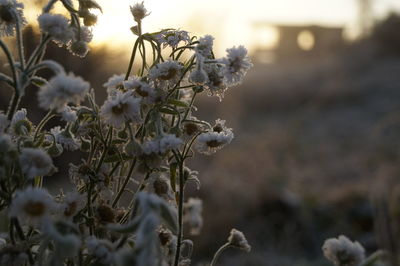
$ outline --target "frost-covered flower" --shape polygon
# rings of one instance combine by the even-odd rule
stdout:
[[[131,91],[126,92],[116,91],[115,96],[113,97],[109,96],[101,108],[100,113],[105,123],[120,129],[124,124],[126,122],[130,121],[135,123],[141,121],[140,110],[140,104],[141,100],[133,96]]]
[[[179,148],[182,145],[183,141],[179,138],[178,138],[173,134],[164,134],[163,136],[155,138],[155,139],[147,141],[148,142],[143,143],[142,148],[143,153],[147,155],[154,154],[163,154],[170,150]]]
[[[16,28],[16,24],[19,23],[21,27],[26,24],[26,20],[23,15],[23,10],[24,4],[20,3],[15,0],[0,0],[0,37],[7,36],[13,36]]]
[[[183,141],[179,138],[177,137],[173,134],[164,134],[160,140],[159,141],[159,151],[160,153],[164,153],[170,150],[177,149],[183,144]]]
[[[90,50],[87,42],[81,40],[79,41],[75,41],[68,44],[68,50],[72,55],[77,56],[83,58],[86,56],[89,51]]]
[[[203,62],[204,58],[200,55],[196,58],[198,58],[197,63],[195,67],[192,71],[189,76],[189,81],[197,85],[201,85],[205,84],[208,80],[208,76],[206,72],[203,67]]]
[[[124,88],[127,90],[133,90],[137,96],[142,98],[143,102],[150,104],[154,103],[154,102],[156,98],[156,92],[154,88],[147,83],[143,81],[136,77],[130,77],[129,79],[123,82]]]
[[[183,43],[188,44],[190,41],[190,37],[188,32],[183,30],[165,30],[167,31],[163,31],[159,34],[156,37],[157,42],[163,45],[164,49],[168,46],[172,47],[175,50],[180,42],[185,42]]]
[[[84,58],[90,50],[88,43],[92,41],[93,35],[93,34],[90,28],[85,26],[82,26],[79,32],[76,28],[72,28],[74,29],[74,37],[72,41],[67,43],[67,48],[71,53],[73,55]]]
[[[28,148],[23,148],[19,157],[19,161],[22,172],[26,175],[29,180],[37,176],[41,176],[48,175],[54,168],[51,157],[42,149]]]
[[[156,175],[150,177],[149,181],[150,185],[149,187],[149,191],[154,193],[160,197],[168,201],[169,200],[173,200],[174,198],[174,194],[170,185],[170,180],[168,179],[163,175],[155,174]]]
[[[73,191],[67,193],[60,203],[59,211],[64,218],[70,219],[76,215],[81,209],[85,207],[86,201],[86,195],[78,193],[77,191]]]
[[[61,144],[63,148],[70,151],[74,151],[80,148],[80,141],[74,137],[74,135],[67,129],[62,130],[60,126],[56,126],[50,130],[50,132],[55,138],[56,143]]]
[[[68,74],[64,73],[60,73],[49,80],[47,84],[41,87],[38,93],[38,98],[40,107],[47,109],[54,109],[58,111],[62,111],[66,104],[70,103],[78,105],[84,98],[89,89],[90,85],[89,83],[71,73]]]
[[[119,88],[124,86],[125,76],[126,75],[121,74],[119,75],[113,75],[113,76],[109,78],[107,82],[102,85],[106,88],[107,88],[107,92],[109,96],[115,96],[116,92]]]
[[[74,37],[74,33],[73,29],[69,26],[69,20],[65,17],[63,15],[57,14],[44,13],[38,17],[39,26],[42,32],[47,33],[60,45],[66,44],[71,41]]]
[[[249,69],[253,66],[249,57],[247,54],[247,50],[243,45],[238,47],[234,47],[226,50],[227,52],[227,57],[222,59],[221,61],[224,65],[224,76],[225,82],[228,86],[232,86],[237,85],[241,83],[243,78],[246,74]]]
[[[227,128],[225,125],[225,121],[218,119],[216,122],[216,124],[211,131],[206,132],[199,135],[196,141],[197,141],[196,147],[199,152],[208,155],[210,155],[223,147],[231,142],[234,137],[234,135],[231,128]]]
[[[228,88],[227,84],[225,83],[224,76],[223,68],[219,66],[216,64],[205,64],[204,69],[206,71],[208,78],[208,82],[206,82],[205,87],[207,90],[209,96],[215,96],[219,97],[220,101],[223,97],[225,92]]]
[[[198,235],[203,225],[203,221],[202,214],[203,204],[201,199],[197,198],[189,198],[187,202],[184,205],[184,218],[183,216],[184,221],[188,223],[190,225],[191,231],[190,231],[192,235]]]
[[[4,132],[10,123],[8,120],[6,115],[1,111],[0,112],[0,134]]]
[[[331,238],[326,240],[322,248],[325,257],[329,260],[336,266],[359,266],[365,259],[365,250],[359,242],[352,242],[345,236],[342,235],[337,238]]]
[[[198,42],[200,42],[196,45],[195,50],[198,54],[201,54],[204,58],[208,58],[212,57],[212,52],[214,37],[210,35],[206,35],[198,39]]]
[[[22,191],[17,191],[16,195],[13,199],[10,206],[9,213],[10,217],[17,217],[22,223],[32,225],[37,225],[42,222],[49,218],[49,216],[56,206],[54,200],[47,190],[41,188],[29,187]]]
[[[204,130],[205,125],[204,124],[205,122],[200,121],[195,117],[194,116],[190,116],[188,119],[182,122],[184,137],[185,139],[189,139],[193,137],[198,133],[199,133]]]
[[[86,242],[87,249],[89,254],[97,258],[98,262],[99,262],[103,265],[112,264],[114,264],[115,260],[115,248],[113,244],[109,241],[105,239],[98,239],[94,237],[89,237]]]
[[[142,3],[137,3],[132,6],[130,6],[130,9],[135,21],[138,22],[139,22],[144,18],[150,14],[151,13],[148,13],[146,8],[144,6],[144,2],[140,2]]]
[[[230,235],[228,239],[228,243],[233,247],[235,247],[246,252],[250,252],[251,248],[251,247],[248,243],[247,239],[246,238],[242,232],[236,229],[232,229],[230,233]]]
[[[179,62],[170,60],[158,64],[150,69],[149,72],[149,78],[154,81],[162,87],[166,85],[170,85],[170,86],[174,85],[178,82],[181,77],[181,72],[183,68],[183,67]]]
[[[73,184],[78,185],[82,182],[89,182],[90,178],[94,173],[90,166],[84,161],[79,165],[75,165],[71,163],[69,165],[69,172],[68,170],[70,180]]]
[[[61,114],[61,119],[66,122],[68,123],[75,122],[77,119],[77,115],[76,111],[72,110],[70,106],[66,106],[62,109]]]
[[[15,113],[11,121],[10,128],[11,133],[16,136],[25,136],[31,133],[33,129],[33,125],[32,124],[27,117],[27,111],[24,107]]]

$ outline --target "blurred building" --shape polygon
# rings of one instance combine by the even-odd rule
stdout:
[[[343,29],[342,27],[328,27],[313,25],[288,25],[261,23],[256,23],[255,27],[258,33],[262,35],[262,31],[268,31],[273,32],[273,45],[266,45],[260,44],[255,53],[255,59],[261,62],[269,63],[274,62],[280,62],[290,60],[314,58],[336,52],[344,46]]]

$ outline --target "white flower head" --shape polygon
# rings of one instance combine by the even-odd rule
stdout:
[[[56,126],[50,130],[50,132],[55,138],[56,143],[61,144],[63,148],[70,151],[74,151],[80,148],[80,141],[67,129],[62,130],[60,126]]]
[[[182,139],[181,139],[177,137],[173,134],[164,134],[160,137],[158,137],[152,140],[147,141],[143,143],[142,148],[143,153],[147,155],[154,154],[164,154],[169,151],[174,149],[178,149],[183,143]]]
[[[10,217],[17,217],[22,223],[36,226],[48,219],[52,211],[54,211],[56,206],[55,202],[51,195],[45,189],[39,188],[30,187],[22,191],[17,191],[16,195],[12,201],[9,212]]]
[[[51,158],[45,151],[41,149],[29,148],[23,148],[19,157],[19,161],[22,172],[26,175],[28,179],[32,179],[37,176],[44,176],[50,174],[52,170],[54,170],[54,166]]]
[[[192,235],[196,235],[200,234],[201,229],[203,225],[203,220],[202,216],[203,204],[202,200],[198,198],[189,198],[187,202],[184,205],[184,218],[183,216],[184,221],[188,223],[190,226]]]
[[[224,65],[224,71],[225,83],[229,86],[233,86],[237,85],[241,83],[243,78],[246,74],[249,69],[253,66],[249,57],[247,54],[247,50],[243,45],[238,47],[234,47],[226,50],[227,52],[227,57],[222,59],[221,61]]]
[[[203,64],[204,59],[202,55],[198,55],[197,58],[197,63],[195,67],[192,71],[189,76],[189,81],[197,85],[202,85],[208,82],[208,76],[205,70],[204,69]]]
[[[43,13],[38,18],[39,26],[42,32],[47,33],[53,38],[55,42],[61,46],[71,41],[74,37],[74,33],[73,29],[69,26],[69,20],[65,17],[63,15],[57,14]]]
[[[117,91],[119,87],[123,87],[124,85],[125,79],[125,75],[123,74],[119,74],[121,75],[113,75],[113,76],[109,78],[107,82],[102,85],[106,88],[107,88],[107,92],[109,96],[115,96],[116,92]]]
[[[23,10],[24,4],[20,3],[15,0],[0,0],[0,37],[7,36],[13,36],[16,28],[16,24],[19,23],[21,28],[26,24],[26,20],[23,14]]]
[[[61,119],[66,122],[69,123],[75,122],[77,119],[77,115],[76,111],[71,109],[71,107],[66,105],[62,110],[61,113]]]
[[[179,80],[181,77],[181,72],[183,68],[183,67],[179,62],[170,60],[158,64],[150,69],[149,72],[149,78],[154,81],[159,85],[162,87],[167,86],[167,85],[172,86],[176,84]]]
[[[236,229],[232,229],[230,233],[230,235],[228,239],[228,243],[233,247],[235,247],[246,252],[250,252],[251,248],[251,247],[248,243],[247,239],[246,238],[242,232]]]
[[[188,44],[190,41],[190,37],[188,32],[183,30],[167,30],[162,32],[156,36],[158,43],[162,44],[164,48],[168,47],[169,46],[175,50],[180,42],[185,42],[183,43]]]
[[[149,13],[148,13],[146,8],[144,6],[144,2],[142,1],[141,3],[137,3],[132,6],[130,6],[130,9],[135,21],[138,22],[139,22],[144,18],[149,15],[151,14]]]
[[[80,194],[80,193],[76,191],[71,191],[73,192],[67,192],[65,196],[60,204],[59,210],[63,218],[70,219],[74,217],[79,211],[85,207],[86,203],[86,195],[84,194]]]
[[[129,79],[123,82],[123,85],[126,90],[132,90],[134,91],[136,96],[142,98],[143,102],[147,104],[153,104],[156,99],[156,92],[154,88],[147,83],[143,81],[136,77],[130,77]]]
[[[93,172],[90,166],[84,160],[84,162],[78,165],[75,165],[71,163],[69,165],[69,172],[68,170],[70,180],[73,184],[78,185],[83,182],[89,182],[90,178],[93,173]]]
[[[109,97],[105,102],[101,108],[100,113],[106,124],[113,126],[117,128],[121,128],[124,124],[126,122],[130,121],[136,123],[141,121],[140,110],[140,104],[141,100],[133,96],[131,91],[126,92],[116,91],[115,97]]]
[[[84,98],[90,87],[89,83],[71,73],[67,75],[68,74],[63,73],[59,73],[59,74],[50,79],[48,83],[40,88],[38,94],[39,106],[47,110],[51,109],[55,109],[57,111],[62,111],[65,106],[69,103],[78,105]]]
[[[206,132],[199,135],[196,141],[197,142],[196,147],[197,151],[204,154],[209,155],[213,154],[215,152],[231,142],[234,137],[234,135],[231,128],[227,128],[225,125],[225,120],[216,120],[216,124],[211,131]]]
[[[205,87],[209,96],[217,96],[221,101],[224,96],[225,91],[229,88],[225,82],[224,73],[224,69],[216,64],[206,64],[204,65],[204,69],[206,72],[208,77],[208,81],[206,82]]]
[[[359,266],[365,259],[365,251],[361,244],[357,241],[353,242],[349,240],[346,236],[341,235],[337,238],[331,238],[326,240],[323,245],[322,249],[325,257],[329,260],[336,266]]]
[[[198,43],[195,48],[195,51],[203,56],[203,57],[208,58],[212,57],[212,53],[214,37],[210,35],[206,35],[200,38],[199,37]]]
[[[177,137],[173,134],[164,134],[160,140],[159,141],[159,152],[163,154],[170,150],[178,149],[183,143],[182,139],[181,139]]]

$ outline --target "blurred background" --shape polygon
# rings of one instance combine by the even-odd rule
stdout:
[[[400,189],[399,185],[400,109],[400,0],[246,0],[202,0],[146,0],[145,5],[152,14],[144,19],[144,31],[150,32],[172,27],[190,31],[192,35],[212,34],[215,38],[217,56],[223,56],[225,49],[242,43],[249,49],[254,65],[242,85],[228,90],[221,104],[217,98],[202,95],[197,103],[199,110],[195,115],[204,120],[226,119],[228,126],[234,128],[236,138],[228,147],[211,157],[197,155],[191,166],[193,170],[199,170],[202,187],[198,192],[193,184],[189,195],[203,199],[205,225],[200,236],[187,236],[195,242],[193,262],[205,264],[228,235],[231,227],[244,231],[253,249],[249,255],[230,250],[221,258],[221,265],[259,265],[274,266],[329,265],[322,255],[321,247],[325,239],[343,234],[363,244],[369,254],[382,247],[396,254],[400,253]],[[128,8],[135,2],[128,0],[110,1],[98,0],[104,11],[98,18],[98,24],[93,30],[94,38],[89,55],[84,59],[72,57],[66,50],[51,44],[46,56],[62,63],[65,67],[88,80],[96,90],[99,104],[103,102],[106,92],[102,85],[111,75],[124,73],[135,36],[129,30],[134,24]],[[25,41],[28,54],[38,41],[35,19],[40,11],[33,6],[45,2],[28,0],[26,4],[28,21],[33,23],[26,29]],[[32,87],[21,106],[33,108],[30,119],[36,123],[41,110],[36,107],[36,91]],[[0,107],[4,109],[10,96],[9,90],[1,86]],[[66,169],[56,164],[66,176]]]

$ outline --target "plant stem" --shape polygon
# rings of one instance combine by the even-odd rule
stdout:
[[[215,266],[216,263],[218,259],[224,250],[225,250],[230,247],[230,243],[226,243],[218,249],[214,256],[210,265],[211,266]]]
[[[15,23],[16,27],[16,31],[17,43],[18,51],[20,62],[21,70],[24,71],[25,67],[25,59],[23,43],[21,26],[21,22],[20,19],[16,13],[17,12],[12,12],[15,19],[16,19],[17,23]]]
[[[6,56],[11,69],[13,79],[14,83],[14,88],[17,89],[17,75],[15,67],[15,63],[12,55],[5,43],[0,39],[0,46],[2,49]]]
[[[184,177],[183,162],[182,157],[179,161],[179,192],[178,213],[178,226],[177,245],[174,266],[178,266],[180,257],[182,240],[183,236],[183,213],[184,193]]]
[[[40,132],[45,124],[53,117],[53,110],[49,110],[47,114],[45,116],[39,123],[37,127],[36,131],[34,135],[34,139],[35,141],[37,137]]]

